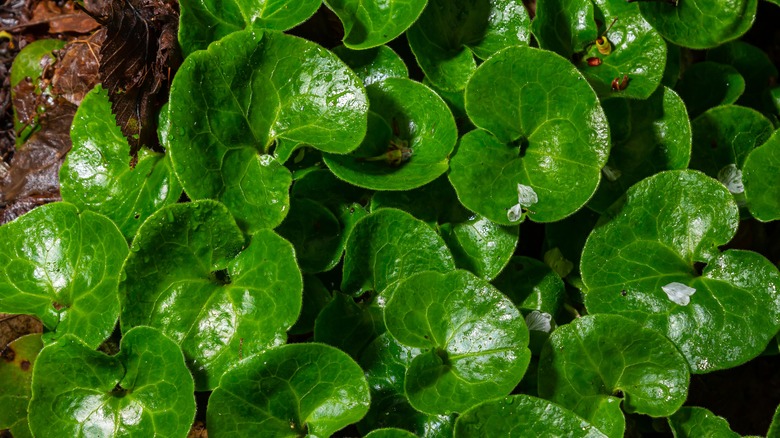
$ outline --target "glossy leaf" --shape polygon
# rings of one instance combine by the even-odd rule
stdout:
[[[460,415],[455,426],[455,438],[488,437],[486,436],[514,438],[533,436],[539,437],[546,436],[560,436],[596,438],[606,436],[592,425],[572,412],[548,401],[526,395],[512,395],[504,398],[485,402],[471,408]]]
[[[356,186],[377,190],[407,190],[419,187],[434,180],[448,170],[448,160],[457,140],[457,129],[453,117],[444,101],[428,87],[406,78],[389,78],[367,88],[371,112],[368,124],[368,134],[358,149],[351,154],[345,155],[326,154],[324,158],[327,165],[336,176]],[[403,153],[409,154],[402,158]]]
[[[269,230],[261,230],[245,245],[241,232],[225,207],[213,201],[199,201],[165,207],[147,220],[139,230],[124,268],[125,279],[121,285],[124,305],[121,322],[123,332],[139,325],[148,325],[159,328],[182,348],[199,390],[207,390],[215,387],[223,373],[240,359],[286,341],[285,333],[295,322],[301,309],[302,279],[291,244]]]
[[[593,194],[599,184],[601,167],[605,164],[609,148],[609,130],[606,117],[595,95],[582,76],[568,61],[550,52],[526,47],[511,47],[500,52],[482,64],[471,79],[466,90],[466,109],[474,124],[481,128],[462,137],[458,149],[451,162],[449,177],[463,205],[497,223],[507,225],[519,223],[509,214],[518,203],[518,184],[531,187],[538,196],[539,202],[527,208],[529,217],[538,222],[551,222],[562,219],[582,207]],[[505,78],[505,82],[499,89],[494,85],[497,77]],[[539,111],[540,106],[548,111]]]
[[[345,153],[357,147],[364,136],[368,106],[361,82],[336,56],[313,43],[285,34],[249,30],[234,33],[203,51],[189,56],[178,72],[171,89],[170,110],[170,151],[174,169],[191,199],[213,198],[224,202],[243,229],[251,234],[262,228],[274,228],[283,220],[289,207],[290,172],[281,165],[297,146],[304,143],[321,150],[336,153]],[[267,154],[275,143],[279,161]]]
[[[618,315],[589,315],[577,319],[553,332],[542,351],[539,366],[539,396],[571,410],[609,436],[622,436],[626,424],[621,409],[627,413],[637,413],[658,417],[669,416],[678,410],[687,397],[689,381],[689,371],[685,360],[674,345],[661,334]]]
[[[66,436],[79,437],[102,436],[157,436],[184,437],[190,429],[196,410],[192,377],[185,365],[181,351],[175,343],[155,329],[148,327],[139,327],[124,333],[120,351],[115,357],[94,351],[70,335],[41,350],[33,374],[32,398],[30,402],[30,428],[35,436]]]
[[[106,91],[99,85],[86,95],[78,109],[71,129],[72,149],[68,154],[60,171],[60,184],[63,199],[74,204],[81,210],[90,210],[105,215],[116,223],[128,241],[132,239],[142,222],[162,206],[177,202],[183,190],[174,173],[167,156],[144,148],[139,151],[137,164],[131,166],[130,146],[116,123]]]
[[[197,50],[206,49],[211,42],[216,41],[229,34],[248,27],[252,27],[282,31],[287,30],[303,22],[315,13],[321,4],[321,0],[297,0],[293,1],[267,0],[181,0],[180,5],[181,13],[179,25],[179,43],[186,56]]]
[[[333,299],[322,310],[315,321],[314,330],[314,341],[331,345],[338,348],[357,360],[366,346],[385,331],[382,309],[375,300],[365,301],[358,303],[351,297],[341,293],[335,293]]]
[[[277,232],[292,243],[295,248],[298,261],[301,271],[308,273],[317,273],[332,269],[340,261],[346,240],[338,220],[331,211],[319,203],[308,199],[293,199],[291,201],[291,210],[283,223],[277,228]]]
[[[611,220],[593,230],[584,248],[581,264],[582,279],[587,287],[585,305],[590,313],[614,313],[621,314],[664,334],[678,346],[694,373],[704,373],[739,365],[759,354],[780,327],[780,273],[768,260],[753,252],[737,250],[719,251],[718,247],[727,243],[735,234],[739,220],[737,207],[730,192],[720,183],[697,171],[664,171],[635,185],[627,193],[625,204],[610,212]],[[672,301],[662,287],[678,282],[696,290],[687,306]],[[700,272],[700,264],[707,264]]]
[[[776,130],[769,140],[749,153],[743,165],[743,179],[748,208],[753,216],[759,220],[765,222],[780,219],[780,134]]]
[[[685,71],[685,75],[677,84],[675,88],[685,103],[691,118],[695,118],[708,109],[718,106],[731,104],[735,103],[745,90],[745,81],[738,71],[729,65],[707,61],[693,64]]]
[[[369,438],[414,438],[418,436],[402,429],[392,428],[375,429],[364,437]]]
[[[408,29],[418,18],[427,4],[427,0],[392,0],[379,2],[375,1],[351,0],[324,0],[324,2],[341,20],[344,30],[344,45],[352,49],[367,49],[382,45],[396,38]]]
[[[25,438],[32,437],[28,424],[28,406],[31,395],[31,385],[33,366],[39,353],[43,346],[40,334],[30,334],[12,341],[4,350],[0,351],[0,388],[4,389],[0,397],[0,430],[7,429],[17,438]]]
[[[389,207],[403,210],[428,223],[438,231],[451,251],[457,267],[468,270],[480,277],[490,280],[496,277],[507,264],[517,245],[519,231],[517,226],[502,226],[470,212],[460,204],[452,187],[446,177],[442,176],[434,181],[417,189],[400,192],[377,192],[371,199],[371,210]]]
[[[352,50],[344,46],[339,46],[333,49],[333,52],[353,70],[356,75],[361,79],[366,87],[374,83],[379,82],[391,77],[407,78],[409,75],[406,65],[401,57],[389,47],[385,45],[366,50]]]
[[[640,2],[640,10],[645,19],[666,39],[680,46],[695,49],[702,49],[711,48],[739,37],[747,31],[752,25],[756,15],[758,0],[690,0],[688,1],[678,1]]]
[[[530,18],[521,1],[515,0],[469,0],[453,2],[448,0],[429,0],[428,5],[420,17],[407,33],[410,46],[427,79],[438,88],[448,91],[457,91],[463,89],[476,67],[474,56],[484,59],[506,47],[516,45],[527,45],[530,38]]]
[[[385,332],[374,340],[363,352],[359,363],[363,367],[371,392],[371,406],[365,417],[357,424],[358,430],[365,434],[369,431],[380,428],[401,428],[413,432],[422,438],[437,438],[452,437],[452,430],[456,415],[429,415],[415,410],[409,403],[404,391],[404,384],[406,372],[413,358],[421,352],[419,349],[399,344],[392,336]]]
[[[506,297],[488,283],[466,271],[459,270],[446,274],[431,272],[420,272],[402,281],[388,301],[385,308],[385,323],[390,334],[401,344],[423,350],[409,365],[405,379],[405,391],[413,407],[428,414],[445,414],[462,411],[487,399],[508,395],[521,379],[529,363],[528,332],[521,313]]]
[[[363,417],[368,409],[369,403],[368,385],[359,366],[344,353],[332,347],[321,344],[308,343],[287,345],[267,350],[239,363],[223,376],[218,387],[209,398],[207,420],[209,434],[216,436],[244,435],[249,436],[272,436],[281,437],[316,436],[326,437]]]
[[[773,417],[767,434],[767,438],[776,438],[780,437],[780,406],[778,406]]]
[[[757,47],[742,41],[734,41],[715,48],[707,52],[707,60],[729,65],[735,68],[743,77],[745,81],[745,91],[736,103],[750,107],[766,114],[778,114],[779,110],[773,105],[770,88],[776,81],[778,77],[778,69],[765,52]]]
[[[735,164],[737,168],[741,169],[747,156],[753,149],[762,144],[770,137],[774,129],[770,121],[760,113],[754,110],[739,106],[723,106],[708,110],[692,122],[693,138],[693,149],[689,168],[700,170],[712,177],[717,178],[720,170],[731,164]]]
[[[513,257],[506,269],[493,281],[493,285],[506,295],[520,309],[526,311],[537,310],[554,316],[563,304],[565,289],[563,281],[550,267],[538,260],[528,257],[518,256]]]
[[[380,293],[393,283],[421,271],[449,272],[455,268],[452,257],[443,240],[425,223],[400,210],[387,208],[378,210],[358,221],[348,239],[345,253],[342,286],[342,292],[356,296],[372,290]]]
[[[117,289],[122,264],[128,253],[126,241],[114,223],[102,215],[88,211],[79,213],[74,205],[66,203],[52,203],[38,208],[12,222],[0,227],[0,312],[36,315],[50,332],[44,335],[44,343],[57,339],[66,334],[74,335],[95,349],[113,330],[120,310]]]
[[[10,82],[11,98],[16,103],[17,91],[16,88],[25,78],[30,78],[34,86],[36,95],[40,95],[42,91],[40,88],[42,84],[40,80],[45,67],[54,63],[54,51],[61,49],[65,46],[66,42],[59,39],[40,39],[30,43],[23,47],[13,59],[10,75]],[[14,110],[14,129],[17,134],[16,145],[20,145],[32,134],[32,126],[25,128],[25,124],[19,120],[19,112],[15,103],[13,108]]]
[[[716,436],[720,438],[738,438],[741,436],[731,430],[727,421],[723,418],[715,415],[707,409],[699,407],[690,407],[686,406],[667,419],[675,438],[690,438],[706,436]]]
[[[600,97],[614,96],[646,99],[656,90],[664,73],[665,63],[658,61],[666,58],[666,45],[661,37],[640,14],[638,5],[618,0],[573,1],[569,0],[539,2],[537,9],[537,17],[534,21],[533,28],[542,48],[552,50],[564,57],[577,59],[576,65]],[[616,78],[620,80],[625,76],[629,78],[625,89],[615,89],[613,82]],[[598,48],[596,42],[597,38],[603,38],[608,48]],[[596,19],[594,4],[599,13]]]
[[[287,332],[294,335],[299,335],[313,332],[316,319],[320,313],[331,301],[333,297],[330,291],[325,287],[320,279],[314,275],[303,275],[303,299],[301,312],[294,326]]]
[[[647,177],[664,170],[685,169],[690,161],[692,140],[691,123],[687,115],[685,105],[678,95],[670,89],[662,86],[648,100],[622,100],[612,99],[603,103],[613,137],[609,160],[602,171],[603,177],[598,190],[587,206],[597,211],[604,211],[617,200],[634,184]]]

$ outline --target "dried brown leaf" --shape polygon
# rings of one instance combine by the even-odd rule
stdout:
[[[22,336],[33,333],[41,333],[43,329],[42,323],[36,317],[29,315],[20,315],[4,314],[0,313],[0,351],[4,350],[10,342]]]
[[[100,60],[99,55],[101,46],[105,37],[105,30],[101,29],[86,39],[77,39],[72,41],[61,51],[64,52],[56,66],[52,80],[52,89],[54,94],[62,97],[71,103],[78,106],[85,95],[100,82],[99,71]]]
[[[72,1],[66,2],[61,8],[54,0],[46,0],[37,4],[33,10],[31,19],[28,24],[48,24],[49,28],[49,33],[53,34],[60,33],[75,33],[84,34],[89,33],[98,28],[100,24],[84,12],[76,9]]]

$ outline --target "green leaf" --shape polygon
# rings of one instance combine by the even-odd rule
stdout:
[[[517,245],[519,230],[517,226],[501,226],[470,212],[460,204],[452,187],[446,177],[442,176],[430,183],[417,189],[400,192],[376,192],[370,202],[372,211],[382,208],[396,208],[401,209],[428,223],[438,231],[451,251],[457,268],[468,270],[481,277],[490,280],[496,277],[507,264]]]
[[[408,78],[409,74],[406,65],[401,57],[389,47],[385,45],[366,50],[352,50],[344,46],[339,46],[333,49],[333,52],[352,69],[355,74],[361,79],[366,87],[374,83],[380,82],[388,78],[393,77]]]
[[[427,79],[438,88],[448,91],[457,91],[463,89],[476,67],[474,56],[484,59],[506,47],[516,45],[527,45],[530,38],[530,18],[521,1],[515,0],[468,0],[455,2],[447,0],[429,0],[428,5],[420,17],[407,33],[409,44]]]
[[[420,272],[400,282],[385,306],[385,322],[388,331],[400,344],[425,350],[412,359],[405,377],[405,391],[413,407],[428,414],[445,414],[462,411],[484,400],[508,395],[521,379],[527,368],[530,358],[528,330],[518,309],[502,294],[485,281],[466,271],[459,270],[444,274],[433,272]]]
[[[305,144],[333,153],[347,153],[359,145],[365,133],[368,104],[361,82],[335,55],[311,42],[279,33],[250,30],[234,33],[202,51],[188,57],[178,72],[171,89],[170,108],[170,151],[174,169],[191,199],[213,198],[224,202],[244,230],[252,234],[263,228],[274,228],[282,222],[289,207],[290,172],[281,165],[298,145]],[[267,155],[275,143],[279,161]]]
[[[400,210],[387,208],[378,210],[358,221],[348,239],[345,253],[342,286],[342,291],[353,296],[359,296],[365,292],[373,290],[380,293],[393,283],[421,271],[449,272],[455,268],[451,254],[441,237],[425,223]]]
[[[615,96],[646,99],[657,89],[665,70],[665,63],[658,61],[666,58],[666,45],[661,37],[640,14],[638,5],[619,0],[606,0],[582,1],[559,0],[538,3],[537,16],[533,23],[534,34],[538,39],[542,48],[552,50],[566,58],[575,58],[577,66],[601,98]],[[628,77],[627,87],[621,90],[613,88],[613,80],[622,81],[624,76]],[[602,37],[606,45],[597,48],[596,39]]]
[[[385,332],[374,340],[363,352],[359,363],[363,367],[371,392],[371,406],[367,414],[357,425],[359,431],[364,434],[371,430],[382,428],[400,428],[413,432],[423,438],[437,438],[452,437],[452,430],[456,415],[429,415],[415,410],[409,403],[404,391],[404,383],[407,370],[414,356],[418,355],[421,350],[399,344],[392,336]]]
[[[60,171],[60,183],[63,200],[71,202],[81,210],[90,210],[105,215],[116,223],[129,242],[143,221],[162,206],[177,202],[182,192],[181,186],[173,172],[168,157],[145,148],[139,150],[137,163],[131,167],[130,147],[112,113],[107,91],[99,85],[85,96],[76,114],[71,130],[72,148],[66,158]]]
[[[737,101],[738,104],[750,107],[767,114],[778,114],[779,110],[773,103],[770,86],[778,80],[778,69],[764,51],[752,45],[742,41],[735,41],[715,48],[707,52],[707,60],[726,64],[735,68],[743,77],[745,81],[745,91]]]
[[[536,310],[554,316],[563,304],[565,293],[565,288],[562,280],[550,267],[538,260],[528,257],[518,256],[512,258],[511,262],[493,282],[493,285],[506,295],[519,309],[529,311]]]
[[[0,356],[0,387],[4,389],[0,397],[0,430],[9,429],[13,437],[20,438],[32,437],[28,424],[28,406],[31,395],[31,385],[33,366],[39,353],[43,346],[40,334],[30,334],[17,339],[8,344]]]
[[[232,435],[290,437],[310,436],[326,437],[363,417],[369,408],[369,390],[361,369],[349,356],[335,348],[321,344],[309,343],[287,345],[267,350],[239,363],[223,376],[217,389],[211,394],[208,405],[207,420],[209,435],[228,436]]]
[[[314,14],[321,4],[321,0],[297,0],[293,1],[279,0],[181,0],[180,4],[181,14],[179,24],[179,42],[185,57],[197,50],[206,49],[211,42],[216,41],[229,34],[250,27],[282,31],[290,29],[303,22]]]
[[[427,0],[391,0],[378,2],[374,1],[352,0],[324,0],[325,5],[337,15],[343,24],[344,32],[344,45],[351,49],[367,49],[382,45],[396,38],[408,29],[418,18],[427,4]]]
[[[372,431],[365,436],[365,438],[415,438],[418,436],[402,429],[392,428],[385,428],[383,429],[377,429]]]
[[[306,273],[316,273],[330,270],[339,262],[346,242],[346,237],[343,233],[339,221],[330,210],[319,203],[308,199],[300,199],[292,198],[290,212],[281,225],[277,228],[277,232],[292,243],[295,248],[298,261],[301,270]]]
[[[624,100],[612,99],[602,103],[608,118],[613,141],[609,159],[602,172],[603,176],[599,189],[589,203],[589,207],[597,211],[604,211],[617,200],[635,183],[660,171],[686,168],[691,158],[692,132],[685,105],[678,95],[670,89],[662,86],[647,100]]]
[[[774,128],[769,120],[760,113],[754,110],[740,106],[728,105],[710,109],[692,122],[693,140],[693,149],[689,168],[702,171],[712,177],[720,179],[719,174],[724,167],[734,164],[738,169],[742,169],[745,160],[750,152],[763,143],[772,135]]]
[[[686,399],[690,377],[687,364],[675,346],[661,334],[618,315],[587,315],[560,327],[552,333],[541,354],[539,369],[539,396],[572,411],[609,436],[623,436],[625,421],[621,409],[627,413],[637,413],[657,417],[668,416],[677,411]]]
[[[326,288],[318,277],[309,274],[303,276],[303,299],[301,312],[294,326],[287,333],[294,335],[300,335],[314,332],[315,321],[318,316],[333,298],[331,292]]]
[[[694,373],[704,373],[736,366],[758,355],[780,328],[780,274],[773,264],[755,252],[737,250],[719,251],[718,247],[727,243],[735,234],[739,221],[737,205],[728,190],[720,183],[699,172],[686,170],[662,172],[635,185],[627,193],[625,204],[610,212],[611,219],[592,232],[584,248],[581,264],[582,279],[586,286],[585,305],[590,313],[614,313],[621,314],[664,334],[679,347]],[[696,293],[686,299],[675,295],[675,290],[689,291],[694,288]]]
[[[314,340],[334,346],[345,352],[357,360],[366,346],[385,331],[382,309],[375,299],[358,303],[351,297],[341,293],[335,293],[332,300],[322,310],[315,321],[314,330]]]
[[[767,434],[767,438],[776,438],[780,437],[780,407],[779,405],[773,416],[771,424]]]
[[[10,75],[11,102],[16,102],[17,93],[15,87],[28,77],[33,82],[36,95],[40,95],[44,90],[40,90],[43,83],[40,80],[47,65],[51,65],[55,58],[53,52],[64,47],[67,42],[56,39],[40,39],[26,45],[13,59]],[[21,145],[32,134],[34,127],[37,123],[37,116],[30,127],[26,127],[19,119],[17,108],[14,104],[14,129],[17,134],[16,145]]]
[[[474,74],[466,89],[466,109],[474,124],[481,128],[462,137],[458,149],[451,162],[449,177],[463,205],[497,223],[505,225],[517,224],[524,216],[512,216],[514,208],[522,205],[534,221],[553,222],[572,214],[586,203],[598,186],[601,168],[605,164],[609,150],[609,129],[606,117],[594,93],[577,70],[566,60],[550,52],[527,47],[511,47],[500,52],[484,62]],[[518,184],[530,187],[538,196],[538,203],[523,206],[519,201]],[[496,88],[496,78],[502,78],[502,87]]]
[[[680,47],[672,43],[666,42],[667,50],[666,64],[661,83],[667,87],[674,88],[679,80],[681,70],[682,58],[682,52]]]
[[[744,34],[752,25],[756,15],[758,0],[695,0],[681,1],[646,1],[640,3],[640,10],[645,19],[666,39],[680,46],[695,49],[702,49],[711,48],[737,38]]]
[[[545,243],[547,248],[555,249],[556,247],[560,252],[562,257],[573,264],[573,271],[575,275],[579,273],[580,259],[584,245],[588,236],[598,221],[600,215],[589,209],[581,209],[581,210],[561,221],[545,224]]]
[[[765,222],[780,219],[780,131],[776,131],[763,145],[750,152],[744,162],[743,169],[743,179],[748,208],[753,216],[757,219]]]
[[[243,236],[227,209],[219,203],[207,200],[165,207],[148,219],[139,230],[124,267],[125,280],[120,286],[125,304],[121,316],[122,331],[141,325],[148,325],[158,328],[181,346],[195,379],[197,390],[207,390],[215,387],[223,373],[240,359],[285,341],[285,333],[295,322],[300,312],[302,297],[302,279],[291,244],[269,230],[259,230],[245,246]]]
[[[455,424],[455,438],[488,437],[497,437],[516,438],[534,436],[559,436],[597,438],[606,436],[592,425],[570,411],[548,401],[526,395],[512,395],[502,399],[487,401],[472,408],[461,414]]]
[[[671,428],[675,438],[690,438],[707,436],[723,438],[739,438],[740,435],[732,431],[727,421],[723,418],[715,415],[707,409],[699,407],[691,407],[687,406],[682,408],[668,419],[668,423]]]
[[[738,71],[729,65],[706,61],[692,65],[687,69],[682,79],[677,84],[675,88],[685,103],[691,118],[695,118],[708,109],[721,105],[726,105],[735,103],[745,90],[745,81]]]
[[[434,180],[448,170],[448,158],[457,140],[457,129],[453,117],[446,104],[436,93],[424,85],[406,78],[388,78],[367,88],[371,111],[368,123],[368,134],[356,151],[348,155],[324,154],[325,162],[336,176],[356,186],[377,190],[407,190],[419,187]]]
[[[0,313],[32,314],[38,317],[50,332],[44,335],[45,343],[71,333],[83,341],[91,348],[97,348],[113,331],[120,310],[117,290],[122,264],[128,253],[127,243],[115,224],[102,215],[88,211],[79,213],[74,205],[60,202],[40,207],[0,228]]]
[[[181,350],[173,341],[151,327],[139,327],[125,333],[121,341],[121,350],[115,357],[94,351],[71,336],[64,337],[41,351],[34,369],[29,419],[31,429],[36,436],[67,436],[78,437],[101,436],[186,436],[192,424],[196,410],[192,377],[185,365]]]

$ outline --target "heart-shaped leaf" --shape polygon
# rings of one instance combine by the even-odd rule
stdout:
[[[292,335],[301,335],[313,332],[316,319],[321,312],[332,300],[333,296],[318,277],[314,275],[304,275],[303,280],[304,286],[301,312],[294,326],[287,332]]]
[[[251,234],[262,228],[273,228],[281,223],[289,207],[290,172],[281,165],[301,143],[332,153],[346,153],[356,148],[364,137],[368,105],[361,81],[336,56],[319,46],[299,38],[278,33],[247,30],[231,34],[203,51],[188,57],[178,72],[171,89],[170,108],[170,151],[174,169],[191,199],[213,198],[224,202],[243,229]],[[267,155],[274,143],[279,160]]]
[[[731,250],[720,253],[717,247],[727,243],[735,234],[739,220],[737,207],[730,192],[720,183],[699,172],[686,170],[662,172],[635,185],[627,193],[625,204],[610,212],[611,220],[593,230],[584,248],[581,264],[582,279],[586,286],[585,305],[590,313],[617,313],[635,320],[666,335],[679,347],[694,373],[703,373],[739,365],[761,353],[780,327],[780,274],[773,264],[758,254],[749,251]],[[663,288],[678,282],[695,290],[687,305],[674,302]]]
[[[540,2],[537,7],[537,16],[533,23],[534,34],[538,39],[542,48],[552,50],[566,58],[575,57],[577,66],[600,97],[615,96],[646,99],[657,89],[663,75],[665,64],[658,61],[666,58],[666,46],[662,38],[640,14],[638,5],[621,0],[557,0]],[[623,77],[627,78],[623,87]]]
[[[482,129],[470,132],[462,137],[457,151],[452,159],[449,177],[463,205],[497,223],[507,225],[518,223],[524,216],[515,215],[515,209],[522,207],[534,221],[553,222],[568,216],[583,206],[596,190],[609,150],[609,129],[606,117],[594,93],[582,76],[568,61],[548,51],[526,47],[510,47],[491,57],[476,70],[466,89],[466,109],[473,123]],[[520,186],[530,187],[537,194],[538,203],[528,206],[519,203]],[[496,88],[496,78],[502,78],[502,87]]]
[[[327,437],[342,428],[361,419],[368,410],[370,400],[368,386],[362,370],[349,356],[335,348],[321,344],[308,343],[287,345],[267,350],[241,362],[225,374],[209,399],[207,417],[209,434],[216,436],[240,435],[247,436],[276,436],[281,437],[314,436]]]
[[[325,162],[336,176],[356,186],[377,190],[407,190],[419,187],[434,180],[448,170],[448,158],[457,140],[457,129],[453,117],[446,104],[434,91],[424,85],[406,78],[390,78],[367,87],[371,113],[368,124],[368,134],[358,149],[351,154],[346,155],[324,154]]]
[[[379,428],[395,427],[409,430],[424,438],[451,437],[455,415],[430,415],[415,410],[409,403],[404,391],[404,383],[407,370],[414,356],[418,355],[421,350],[399,344],[392,336],[385,332],[374,340],[364,351],[359,362],[363,368],[371,391],[371,406],[367,414],[358,424],[358,430],[364,433]]]
[[[0,351],[0,388],[4,389],[0,397],[0,430],[8,429],[15,438],[23,438],[32,437],[28,424],[28,417],[27,413],[29,401],[31,396],[31,385],[33,366],[39,353],[43,346],[40,334],[30,334],[12,341],[4,350]]]
[[[771,91],[772,84],[776,83],[778,76],[778,69],[773,62],[762,49],[742,41],[734,41],[715,48],[707,52],[707,60],[729,65],[735,68],[743,77],[745,81],[745,88],[744,92],[737,101],[738,104],[750,107],[766,114],[778,114],[778,109],[773,102]]]
[[[606,436],[592,425],[572,412],[548,401],[526,395],[512,395],[502,399],[487,401],[471,408],[460,415],[455,425],[455,438],[487,437],[488,436],[497,437],[516,438],[532,436],[560,436],[594,438]]]
[[[292,243],[295,248],[298,261],[301,271],[308,273],[316,273],[330,270],[339,262],[347,238],[342,231],[339,221],[331,211],[318,202],[303,198],[298,199],[294,198],[291,201],[291,209],[284,221],[277,229],[278,233]]]
[[[685,103],[691,118],[695,118],[708,109],[718,106],[731,104],[735,103],[745,90],[745,80],[736,69],[728,65],[709,61],[695,63],[685,71],[685,76],[676,84],[675,89]]]
[[[606,166],[602,169],[603,177],[597,192],[587,205],[597,211],[604,211],[617,200],[635,183],[660,171],[686,168],[691,158],[692,132],[685,105],[678,95],[670,89],[662,86],[646,100],[620,99],[610,99],[602,104],[608,118],[612,135],[612,148]]]
[[[223,373],[240,359],[286,341],[285,333],[295,322],[301,309],[302,277],[297,265],[292,245],[270,230],[259,230],[245,247],[243,236],[227,209],[217,202],[206,200],[164,207],[148,219],[140,228],[124,267],[125,280],[120,284],[125,305],[120,319],[123,331],[139,325],[148,325],[159,328],[182,348],[199,390],[207,390],[215,387]]]
[[[744,205],[744,189],[741,170],[749,153],[768,139],[774,130],[772,123],[760,113],[745,107],[729,105],[710,109],[692,121],[693,147],[689,168],[704,171],[708,175],[721,181],[735,197],[740,206]]]
[[[381,208],[396,208],[401,209],[428,223],[436,229],[445,241],[451,251],[457,267],[468,270],[480,277],[490,280],[496,277],[507,264],[517,245],[519,231],[517,226],[502,226],[470,212],[461,205],[450,183],[444,175],[430,183],[417,189],[400,192],[376,192],[371,200],[371,211]]]
[[[485,281],[466,271],[458,270],[445,274],[430,271],[418,273],[400,282],[385,306],[385,322],[389,333],[401,344],[424,350],[411,361],[405,377],[405,391],[410,402],[416,409],[429,414],[445,414],[462,411],[487,399],[505,396],[517,385],[527,368],[530,358],[528,331],[521,314],[511,301]]]
[[[447,0],[429,0],[428,4],[417,22],[406,32],[409,44],[419,64],[429,81],[437,87],[449,91],[457,91],[463,89],[476,67],[474,56],[484,59],[503,48],[514,45],[527,45],[530,38],[530,18],[521,1],[517,0],[467,0],[454,2]]]
[[[715,47],[723,43],[737,38],[746,32],[752,25],[756,15],[758,0],[690,0],[684,1],[671,0],[667,1],[645,1],[640,3],[640,10],[645,19],[666,39],[680,46],[695,49],[703,49]]]
[[[346,63],[363,82],[366,87],[374,83],[379,82],[391,77],[407,78],[409,75],[406,65],[401,57],[389,47],[385,46],[381,46],[366,50],[352,50],[344,46],[338,46],[332,50],[340,59]]]
[[[552,333],[541,354],[539,368],[539,395],[579,415],[608,436],[622,436],[626,424],[621,409],[628,413],[637,413],[658,417],[669,416],[678,410],[687,397],[690,376],[686,362],[673,343],[657,332],[618,315],[587,315],[560,327]]]
[[[324,0],[325,5],[335,12],[343,24],[344,32],[343,44],[351,49],[367,49],[382,45],[396,38],[408,29],[418,18],[427,4],[427,0],[394,0],[382,1],[342,0]]]
[[[745,194],[747,199],[747,205],[752,215],[757,219],[765,222],[780,219],[780,134],[777,130],[765,143],[748,154],[743,166],[743,178]]]
[[[561,278],[548,266],[542,262],[532,258],[519,256],[512,258],[509,264],[493,282],[494,286],[507,295],[518,308],[525,311],[535,310],[551,315],[555,315],[563,304],[565,293],[565,287]]]
[[[455,268],[452,257],[446,245],[439,235],[423,222],[400,210],[387,208],[378,210],[358,221],[347,241],[341,290],[356,297],[369,290],[380,293],[393,283],[421,271],[449,272]]]
[[[205,49],[211,42],[216,41],[229,34],[252,26],[259,28],[282,31],[287,30],[303,22],[314,14],[321,4],[321,0],[301,0],[289,1],[267,0],[181,0],[179,4],[181,10],[178,39],[185,56],[197,50]]]
[[[122,264],[128,253],[127,243],[115,224],[102,215],[88,211],[80,212],[71,204],[59,202],[40,207],[0,228],[0,313],[35,314],[51,332],[44,335],[45,343],[71,333],[83,341],[91,348],[97,348],[113,331],[119,312],[119,296],[117,291]]]
[[[41,351],[34,369],[29,419],[32,432],[37,436],[186,436],[194,418],[196,406],[193,394],[193,380],[184,362],[181,350],[174,342],[152,327],[138,327],[124,334],[121,341],[121,350],[115,357],[94,351],[71,336],[64,337]]]
[[[116,123],[106,91],[99,85],[85,96],[76,113],[71,130],[72,148],[66,158],[60,171],[60,183],[63,200],[70,202],[82,210],[90,210],[103,214],[114,221],[127,239],[131,240],[143,221],[162,206],[177,202],[181,194],[182,188],[173,172],[168,157],[144,148],[139,151],[137,164],[131,165],[130,146]]]
[[[740,435],[732,431],[727,420],[714,414],[705,408],[687,406],[682,408],[672,416],[668,418],[668,422],[674,434],[675,438],[690,438],[707,436],[723,438],[739,438]]]

